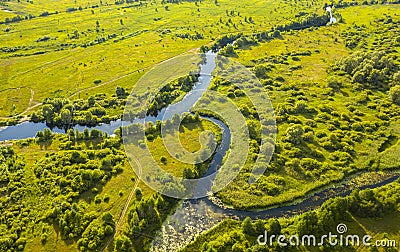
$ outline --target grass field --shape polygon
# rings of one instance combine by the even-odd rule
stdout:
[[[38,103],[47,97],[67,97],[79,91],[82,97],[101,92],[110,93],[117,85],[130,89],[141,75],[148,67],[179,54],[199,47],[226,33],[249,33],[268,30],[276,24],[302,10],[312,11],[321,10],[319,5],[313,3],[311,9],[308,3],[292,6],[281,1],[254,1],[252,10],[240,1],[219,1],[217,6],[213,0],[200,3],[187,3],[162,5],[154,2],[145,2],[139,7],[125,8],[128,4],[120,5],[108,4],[101,5],[97,8],[86,7],[99,4],[97,2],[63,1],[57,3],[56,9],[45,1],[30,3],[25,2],[17,3],[12,1],[4,3],[5,7],[22,15],[30,14],[38,16],[47,10],[50,14],[58,10],[58,14],[46,16],[0,25],[0,43],[3,50],[0,56],[0,66],[2,89],[28,86],[34,90],[33,103]],[[10,102],[0,110],[0,116],[7,117],[23,112],[29,105],[30,95],[20,96],[19,102]],[[2,99],[12,101],[15,94],[3,92]],[[69,7],[78,8],[83,7],[82,11],[64,12]],[[93,80],[101,80],[100,88],[94,85]],[[253,23],[243,21],[252,16]],[[200,34],[198,38],[191,37]]]

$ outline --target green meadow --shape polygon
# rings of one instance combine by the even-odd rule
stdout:
[[[396,79],[387,86],[365,88],[338,69],[344,60],[352,58],[355,51],[360,50],[372,51],[389,50],[394,59],[393,64],[398,64],[398,44],[396,34],[397,21],[392,24],[385,23],[383,16],[399,20],[398,12],[399,6],[393,6],[360,6],[337,10],[343,21],[336,25],[281,33],[281,38],[246,46],[236,46],[233,58],[252,69],[267,90],[274,107],[278,127],[275,151],[267,170],[257,183],[250,185],[246,182],[249,176],[249,170],[255,163],[248,159],[244,170],[235,181],[216,194],[228,205],[238,208],[260,208],[292,201],[332,183],[345,179],[349,175],[370,170],[396,170],[399,166],[399,144],[396,140],[399,133],[398,120],[398,105],[390,105],[389,87],[397,84]],[[349,48],[345,43],[355,38],[346,34],[354,34],[360,25],[362,30],[368,32],[369,36],[364,37],[357,48]],[[231,98],[234,88],[228,85],[220,84],[215,89]],[[233,95],[233,100],[242,111],[242,106],[253,107],[246,99]],[[294,139],[295,129],[300,131],[298,140]],[[251,115],[247,117],[248,126],[254,119]],[[362,21],[358,24],[357,16],[362,17]],[[369,23],[365,28],[361,25]]]
[[[233,33],[251,33],[270,29],[276,24],[285,20],[285,16],[306,9],[320,10],[321,6],[314,3],[301,4],[297,6],[278,1],[254,1],[252,10],[240,1],[224,1],[184,2],[177,4],[162,4],[158,2],[142,2],[118,5],[109,3],[70,1],[57,2],[55,6],[44,1],[31,3],[22,1],[19,3],[13,1],[1,3],[4,7],[14,11],[22,16],[33,15],[35,18],[0,25],[0,42],[2,51],[0,57],[2,92],[2,106],[0,113],[3,119],[17,115],[48,97],[66,97],[82,98],[98,93],[112,93],[118,85],[130,90],[145,70],[167,59],[209,43],[224,34]],[[11,89],[24,88],[24,94],[30,92],[26,85],[34,91],[33,99],[28,95],[15,94]],[[49,16],[40,16],[43,12],[57,13]],[[67,12],[67,8],[76,8],[76,11]],[[98,85],[93,82],[100,79]],[[251,16],[252,22],[247,21]]]

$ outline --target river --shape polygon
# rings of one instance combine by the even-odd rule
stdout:
[[[341,183],[315,193],[308,196],[300,202],[272,208],[260,211],[251,211],[239,210],[221,207],[208,198],[192,200],[184,200],[176,210],[164,223],[161,231],[153,242],[152,251],[172,251],[185,245],[201,233],[227,218],[243,219],[248,216],[254,219],[265,219],[273,217],[289,216],[315,208],[319,206],[328,199],[338,196],[345,196],[350,194],[352,190],[346,183]],[[200,65],[201,70],[199,80],[194,86],[192,91],[188,92],[182,100],[161,110],[156,117],[150,116],[146,117],[146,121],[156,122],[158,120],[163,120],[170,119],[176,113],[181,114],[190,110],[209,87],[212,79],[212,73],[216,66],[216,54],[207,51],[206,56],[206,62]],[[0,130],[0,141],[22,139],[34,137],[37,131],[43,131],[47,126],[43,123],[24,122],[18,125],[6,127]],[[229,128],[222,122],[214,118],[206,117],[202,117],[212,121],[221,127],[222,131],[222,141],[218,146],[205,176],[212,174],[221,166],[224,157],[229,149],[231,140],[231,134]],[[94,128],[106,132],[111,135],[117,129],[125,123],[119,120],[106,124],[102,124],[92,128],[78,125],[72,128],[82,131],[86,128],[90,129]],[[384,185],[394,181],[400,177],[397,173],[381,181],[361,188],[372,188]],[[210,191],[212,183],[212,178],[205,184],[198,185],[195,190],[195,194],[204,190]],[[65,129],[53,128],[51,130],[56,133],[64,133]]]

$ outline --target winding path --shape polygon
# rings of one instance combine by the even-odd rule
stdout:
[[[138,177],[135,182],[134,186],[131,191],[126,202],[123,210],[116,224],[115,229],[115,230],[112,236],[110,236],[106,243],[101,250],[101,251],[105,251],[105,250],[110,244],[119,230],[119,229],[121,226],[127,212],[129,208],[129,206],[134,196],[140,180],[139,179],[140,175],[136,177]],[[142,167],[139,161],[136,157],[132,156],[132,158],[135,162],[139,169],[140,174],[142,172]],[[133,168],[131,169],[135,172]]]

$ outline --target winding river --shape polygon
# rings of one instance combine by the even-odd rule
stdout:
[[[174,214],[167,219],[163,225],[162,230],[154,240],[152,248],[153,251],[163,251],[176,250],[189,242],[202,232],[212,227],[219,222],[227,218],[243,219],[248,216],[254,219],[260,218],[265,219],[273,217],[289,216],[312,209],[317,207],[330,198],[338,196],[345,196],[351,194],[352,188],[348,186],[347,182],[343,182],[326,189],[321,189],[320,191],[308,196],[300,202],[272,208],[260,211],[248,211],[225,208],[221,207],[208,198],[204,198],[195,200],[184,200],[176,210]],[[155,117],[150,116],[146,117],[146,121],[156,122],[158,120],[170,119],[173,114],[166,111],[172,111],[179,114],[189,111],[201,97],[205,91],[209,88],[212,78],[211,74],[215,68],[215,63],[216,54],[207,51],[206,56],[206,62],[200,65],[200,75],[198,83],[193,87],[192,91],[188,92],[182,100],[165,108]],[[43,123],[24,122],[18,125],[6,127],[0,130],[0,141],[22,139],[34,137],[37,131],[43,131],[47,126]],[[229,129],[224,123],[214,118],[202,117],[212,121],[221,127],[222,131],[222,141],[218,146],[208,169],[206,176],[215,172],[221,165],[224,157],[229,149],[231,140],[231,134]],[[100,125],[95,128],[111,134],[122,125],[122,121],[118,120],[110,123]],[[361,188],[372,188],[381,186],[394,181],[399,178],[399,174],[393,174],[374,184],[367,185]],[[203,185],[196,190],[206,190],[210,191],[212,180],[205,186]],[[64,133],[64,129],[53,128],[52,131],[56,133]],[[77,125],[73,128],[82,131],[87,127]]]
[[[302,201],[259,211],[248,211],[222,207],[209,198],[184,200],[170,217],[164,222],[161,230],[154,239],[152,244],[151,251],[176,251],[185,246],[188,242],[192,241],[200,234],[227,218],[242,219],[249,217],[253,219],[266,219],[274,217],[290,216],[316,208],[329,199],[334,197],[351,195],[352,189],[348,184],[349,180],[333,186],[311,193]],[[203,78],[211,74],[215,67],[215,54],[210,52],[206,53],[207,59],[205,65],[201,65],[200,78],[200,83],[195,86],[194,92],[188,93],[186,97],[181,102],[174,105],[185,111],[190,111],[190,107],[184,107],[189,104],[193,106],[210,85],[212,78]],[[222,141],[218,147],[208,170],[205,176],[212,174],[221,166],[224,157],[229,149],[231,134],[229,128],[223,123],[215,118],[203,117],[214,122],[220,126],[222,130]],[[385,185],[398,179],[400,174],[393,174],[378,182],[360,187],[360,189],[373,188]],[[209,184],[196,187],[196,190],[206,190],[211,191],[211,186],[212,180]],[[210,65],[214,67],[210,69]]]

